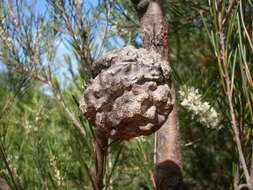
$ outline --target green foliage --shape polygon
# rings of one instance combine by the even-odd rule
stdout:
[[[130,2],[125,0],[111,1],[76,1],[52,0],[31,2],[23,0],[8,1],[0,0],[0,67],[0,89],[0,168],[0,177],[5,178],[12,189],[39,189],[93,189],[94,185],[93,176],[96,164],[94,149],[93,150],[94,134],[93,128],[80,112],[78,106],[78,101],[82,95],[87,80],[91,77],[90,66],[95,58],[109,50],[125,44],[130,44],[141,47],[138,18]],[[184,179],[191,189],[234,189],[236,185],[246,182],[247,176],[241,167],[232,119],[235,118],[247,167],[250,168],[251,161],[253,110],[252,50],[253,32],[252,0],[238,1],[218,1],[186,0],[165,0],[163,8],[169,25],[170,59],[177,88],[187,90],[190,86],[200,90],[202,102],[207,102],[219,113],[220,121],[216,127],[210,128],[200,122],[198,116],[181,104],[186,97],[177,97],[181,130],[184,166],[183,164]],[[154,189],[153,181],[154,167],[154,136],[137,138],[127,142],[111,142],[106,156],[105,167],[104,189]],[[34,7],[40,6],[42,1],[45,11],[40,12]]]

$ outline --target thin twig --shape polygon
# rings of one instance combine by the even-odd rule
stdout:
[[[66,10],[64,6],[64,3],[61,4],[63,10],[61,15],[64,21],[67,26],[68,31],[70,32],[70,36],[71,36],[75,44],[75,48],[80,55],[80,57],[87,61],[88,67],[89,72],[91,72],[91,66],[92,60],[90,50],[88,47],[87,43],[88,39],[87,31],[83,28],[82,29],[82,33],[81,38],[82,42],[79,41],[81,40],[78,40],[75,32],[73,28],[74,28],[72,24],[71,23],[70,19],[66,12]],[[83,22],[80,18],[79,14],[77,12],[76,15],[79,20],[81,26],[83,27]],[[82,44],[81,46],[79,45]]]
[[[155,190],[156,188],[155,178],[153,173],[151,169],[149,168],[148,167],[148,172],[153,186],[154,188]],[[144,159],[144,164],[147,165],[148,163],[147,155],[144,153],[146,152],[143,153]]]
[[[105,1],[106,15],[106,21],[105,28],[103,34],[102,41],[97,55],[98,57],[102,55],[101,54],[104,44],[105,43],[108,31],[109,18],[111,13],[111,5],[112,4],[108,3],[109,8],[108,9],[107,5]]]
[[[167,22],[171,24],[180,23],[185,23],[193,20],[201,16],[202,15],[206,15],[210,13],[210,11],[208,10],[201,10],[203,11],[198,11],[200,12],[196,15],[189,16],[184,18],[176,19],[169,21]]]
[[[59,103],[60,103],[64,110],[67,114],[70,120],[71,119],[73,121],[74,125],[79,130],[83,136],[86,136],[86,133],[81,124],[76,118],[73,113],[69,110],[62,98],[60,94],[61,93],[59,93],[55,90],[53,90],[55,94],[55,96]],[[52,88],[53,89],[51,82],[50,81],[50,85]]]
[[[64,19],[66,26],[67,24],[67,29],[68,29],[72,37],[75,42],[75,44],[80,44],[77,39],[75,33],[73,29],[73,27],[66,12],[66,10],[63,4],[62,3],[62,8],[63,10],[62,15],[63,21]],[[81,49],[79,45],[77,46],[78,48],[78,50],[81,54]]]
[[[242,1],[240,0],[240,11],[241,19],[244,31],[250,45],[251,49],[252,53],[253,51],[253,44],[248,32],[246,28],[243,16],[242,3]]]
[[[231,122],[235,137],[235,139],[239,156],[239,159],[243,169],[244,174],[246,178],[247,184],[250,184],[250,178],[245,158],[243,154],[242,147],[240,139],[240,136],[235,115],[232,98],[233,96],[231,87],[231,83],[228,71],[227,60],[227,54],[225,46],[225,38],[223,26],[224,28],[224,26],[222,22],[222,16],[220,12],[219,13],[218,17],[219,31],[219,37],[221,49],[221,55],[222,57],[218,59],[218,61],[222,61],[224,65],[225,77],[224,75],[226,86],[226,95],[228,99],[229,108],[232,121]],[[216,9],[217,11],[219,10],[217,9]]]
[[[251,158],[251,162],[250,175],[250,180],[252,187],[253,185],[253,145],[252,147],[252,151],[251,155],[252,153]]]
[[[31,77],[44,83],[48,83],[49,81],[45,78],[34,72],[27,71],[25,68],[20,66],[16,63],[12,61],[7,57],[4,55],[0,53],[0,56],[5,63],[9,65],[13,66],[18,70],[26,74]]]
[[[235,190],[238,186],[240,179],[240,171],[239,173],[240,167],[240,163],[238,163],[240,162],[236,163],[236,167],[237,165],[235,173],[233,177],[233,186]]]
[[[15,95],[11,95],[8,99],[5,104],[0,111],[0,120],[3,116],[7,111],[13,102],[17,94],[13,94]]]
[[[96,130],[95,133],[96,137],[94,147],[96,155],[96,169],[94,177],[95,186],[95,190],[102,190],[103,188],[104,168],[105,170],[104,164],[105,162],[108,145],[108,138],[103,135],[100,131]]]
[[[232,2],[231,0],[227,9],[227,14],[224,18],[222,22],[222,25],[224,25],[227,21],[229,17],[230,16],[232,11],[234,7],[236,2],[238,2],[236,0],[232,0]]]
[[[86,136],[86,133],[82,125],[77,119],[73,113],[69,110],[64,101],[61,95],[58,91],[54,86],[52,82],[51,78],[50,76],[49,84],[57,100],[62,107],[69,118],[73,123],[74,125],[80,132],[83,136]]]
[[[15,177],[8,161],[6,152],[4,146],[4,145],[1,138],[0,139],[0,153],[2,154],[0,154],[3,160],[3,162],[5,166],[6,167],[12,183],[15,190],[18,190],[18,187],[16,183]]]
[[[235,117],[235,116],[232,100],[232,96],[230,95],[228,95],[229,106],[230,110],[230,114],[232,118],[232,126],[235,136],[236,143],[239,155],[240,162],[242,165],[242,169],[243,167],[244,174],[246,178],[247,183],[250,184],[250,178],[249,173],[247,167],[247,166],[244,155],[243,156],[242,146],[240,140],[239,133],[236,120]],[[226,81],[228,81],[227,83],[229,83],[228,78]]]

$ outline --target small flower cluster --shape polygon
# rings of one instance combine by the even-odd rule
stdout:
[[[33,124],[29,123],[31,122],[25,121],[25,123],[23,127],[27,130],[28,133],[32,131],[32,129],[35,133],[36,132],[38,131],[38,127],[34,126],[31,125]]]
[[[9,171],[10,173],[11,171],[11,176],[12,174],[14,178],[19,179],[19,176],[17,174],[17,167],[16,169],[15,164],[16,166],[15,161],[16,163],[19,158],[19,156],[15,155],[17,156],[15,156],[8,154],[6,158],[7,163],[10,170],[6,169],[4,169],[0,170],[0,175],[1,173],[5,174],[10,175]]]
[[[52,166],[54,173],[55,179],[56,177],[57,184],[59,187],[63,187],[64,186],[63,183],[63,177],[61,175],[60,171],[57,166],[57,163],[56,156],[52,155],[50,158],[50,165]]]
[[[220,120],[220,118],[216,110],[213,107],[212,108],[208,102],[202,102],[201,97],[201,93],[200,95],[199,90],[192,87],[191,87],[187,89],[180,89],[179,92],[180,95],[182,100],[181,105],[185,107],[189,110],[193,112],[195,114],[192,116],[198,116],[198,121],[204,125],[208,126],[209,127],[213,127],[217,126]]]

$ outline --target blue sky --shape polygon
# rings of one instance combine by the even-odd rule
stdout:
[[[62,64],[62,67],[58,67],[61,68],[57,70],[57,75],[63,77],[67,72],[67,68],[65,63],[64,65],[63,56],[63,55],[67,54],[71,57],[73,57],[74,56],[70,54],[71,52],[67,46],[64,44],[68,44],[66,42],[60,41],[60,43],[58,47],[56,63],[57,62]],[[37,3],[35,8],[35,12],[36,12],[39,14],[44,14],[44,13],[49,11],[50,10],[46,10],[49,8],[47,4],[46,5],[46,0],[37,0]],[[91,32],[93,32],[95,36],[95,41],[94,39],[95,44],[100,45],[101,43],[101,39],[98,34],[100,34],[99,33],[98,29],[95,30]],[[86,0],[85,2],[87,5],[87,7],[91,5],[94,7],[96,7],[98,3],[98,0]],[[77,69],[77,63],[74,61],[73,62],[74,64],[73,67],[76,71]],[[123,41],[119,39],[120,43],[120,45],[124,45],[124,43]],[[30,3],[33,1],[29,0],[24,1]],[[104,24],[103,21],[100,21],[99,24]],[[0,70],[2,65],[3,67],[3,64],[0,64]],[[94,15],[89,15],[87,16],[91,17]],[[89,13],[92,14],[92,12]]]

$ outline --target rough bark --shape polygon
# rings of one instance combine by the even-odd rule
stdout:
[[[175,104],[172,111],[167,120],[160,129],[157,133],[156,148],[156,164],[157,168],[156,173],[156,188],[159,190],[169,190],[184,189],[182,184],[181,163],[181,158],[180,137],[178,121],[177,116],[177,109]],[[164,20],[161,5],[158,1],[146,1],[146,4],[142,3],[145,1],[131,0],[139,16],[142,32],[142,36],[144,43],[144,47],[147,49],[153,49],[160,53],[165,61],[169,64],[168,55],[168,38],[167,25]],[[175,100],[176,97],[175,90],[173,83],[172,84],[172,98]]]
[[[102,190],[104,185],[103,186],[104,170],[105,166],[104,166],[106,154],[108,146],[108,139],[104,134],[97,130],[95,130],[95,138],[94,147],[96,155],[96,168],[94,176],[93,174],[94,188],[96,190]]]
[[[171,70],[169,66],[165,64],[160,54],[154,51],[150,51],[143,48],[137,49],[131,45],[126,47],[113,50],[104,56],[94,62],[92,69],[96,77],[90,81],[85,91],[83,100],[80,105],[82,111],[92,123],[96,126],[96,130],[100,131],[106,136],[115,140],[127,140],[131,138],[143,135],[149,135],[157,131],[166,120],[172,110],[174,102],[172,98],[168,80],[171,78]]]

